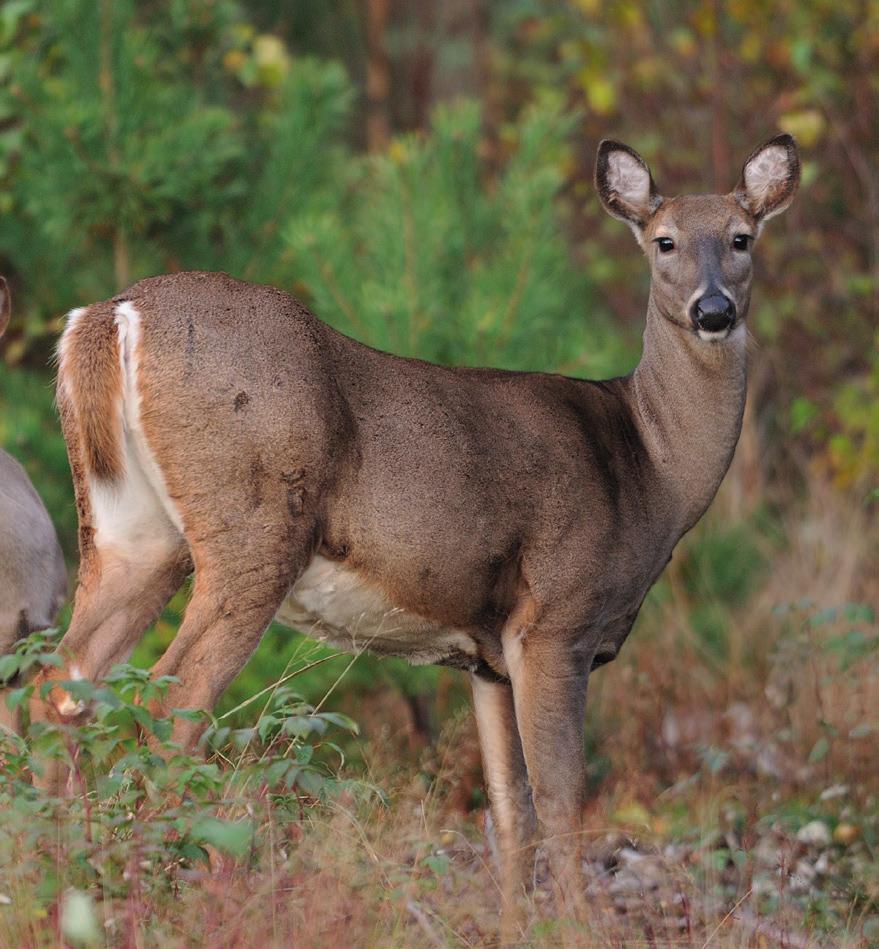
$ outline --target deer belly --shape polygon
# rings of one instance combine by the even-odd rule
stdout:
[[[292,588],[277,614],[278,621],[320,641],[346,651],[367,651],[402,657],[414,664],[446,663],[467,668],[475,667],[478,661],[477,644],[465,630],[445,627],[394,605],[381,590],[367,582],[353,570],[318,555],[311,562]]]

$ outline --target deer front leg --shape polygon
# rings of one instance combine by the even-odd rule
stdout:
[[[580,649],[569,634],[541,625],[539,621],[530,627],[511,631],[504,638],[504,654],[511,677],[518,726],[534,802],[542,832],[542,841],[548,855],[559,915],[582,924],[587,920],[581,860],[582,813],[586,774],[583,743],[585,696],[591,656]]]
[[[471,677],[475,714],[478,727],[484,774],[499,850],[502,905],[501,939],[504,946],[522,940],[524,933],[523,898],[530,884],[534,858],[533,843],[536,821],[521,742],[516,721],[512,687],[507,683],[491,681],[475,675]]]

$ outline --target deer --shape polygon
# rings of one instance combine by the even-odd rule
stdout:
[[[54,526],[44,505],[21,464],[9,454],[0,449],[0,655],[10,652],[20,637],[51,627],[67,595],[68,578],[64,559]],[[7,281],[0,276],[0,338],[4,334],[11,316],[11,296]],[[7,708],[0,691],[0,726],[11,729],[15,727],[15,717]]]
[[[781,133],[752,152],[732,193],[662,197],[644,160],[629,146],[607,139],[597,149],[595,184],[603,209],[629,226],[648,260],[651,276],[642,357],[625,377],[593,382],[549,373],[449,367],[380,352],[337,332],[280,289],[249,284],[220,273],[184,272],[144,279],[114,298],[71,311],[60,341],[57,399],[75,487],[81,564],[72,620],[60,647],[64,666],[43,670],[31,703],[33,717],[65,722],[87,712],[62,685],[71,678],[98,680],[127,655],[186,576],[194,571],[192,594],[178,634],[153,667],[153,675],[176,677],[157,709],[211,709],[253,652],[272,618],[337,646],[455,667],[468,672],[500,862],[503,940],[519,938],[537,834],[548,858],[559,913],[576,921],[588,919],[581,860],[585,786],[584,715],[589,673],[617,656],[645,599],[679,542],[707,510],[730,464],[742,424],[746,392],[746,319],[751,295],[753,246],[765,222],[789,207],[799,184],[799,159],[793,138]],[[203,726],[187,715],[174,724],[174,741],[193,749]]]

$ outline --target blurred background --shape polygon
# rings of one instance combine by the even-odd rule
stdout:
[[[588,729],[592,812],[668,834],[688,812],[722,826],[717,787],[729,788],[749,826],[848,825],[853,865],[846,884],[869,909],[879,897],[876,863],[879,720],[879,353],[879,6],[877,0],[604,2],[591,0],[303,0],[282,4],[260,0],[6,0],[0,11],[0,266],[12,286],[14,315],[0,352],[0,444],[23,462],[53,514],[73,575],[76,565],[75,516],[66,459],[53,406],[51,358],[65,310],[109,296],[144,275],[183,269],[215,269],[287,289],[338,329],[375,346],[440,362],[550,371],[597,378],[628,372],[638,359],[648,284],[647,267],[628,230],[602,213],[591,187],[593,154],[601,137],[622,138],[647,158],[662,192],[730,190],[750,149],[780,129],[796,135],[803,160],[802,188],[790,212],[769,224],[757,250],[748,410],[736,459],[712,511],[684,542],[648,602],[621,658],[592,679]],[[449,807],[465,814],[482,805],[478,756],[463,677],[451,670],[411,669],[395,661],[341,657],[296,675],[297,689],[355,715],[366,735],[352,750],[355,764],[387,778],[397,767],[435,778],[444,735],[452,734]],[[275,627],[225,700],[229,710],[274,679],[326,655]],[[186,599],[181,592],[135,656],[147,664],[172,638]],[[836,912],[830,894],[819,911]]]

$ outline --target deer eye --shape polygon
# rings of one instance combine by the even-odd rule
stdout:
[[[656,242],[661,253],[670,253],[675,247],[673,240],[667,237],[661,237],[656,239]]]
[[[748,250],[750,239],[751,241],[751,236],[746,234],[739,234],[734,236],[732,244],[733,248],[737,250],[744,251]]]

